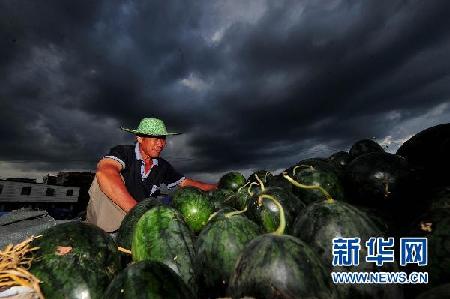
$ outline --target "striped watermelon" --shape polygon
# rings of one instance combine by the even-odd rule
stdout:
[[[160,262],[146,261],[141,261],[130,265],[117,275],[111,283],[105,292],[104,298],[113,299],[121,299],[125,298],[142,299],[164,298],[185,299],[196,298],[188,286],[185,283],[172,269]]]
[[[195,252],[191,232],[178,211],[172,208],[164,206],[157,206],[148,211],[141,217],[137,223],[133,234],[132,247],[132,251],[133,261],[137,262],[145,260],[156,261],[164,263],[177,273],[183,280],[196,294],[196,274],[194,268]]]
[[[244,249],[237,262],[230,280],[229,293],[234,298],[250,297],[261,298],[337,298],[337,293],[320,259],[307,244],[297,238],[287,235],[283,235],[286,223],[283,207],[274,197],[269,197],[278,208],[279,212],[280,225],[274,233],[262,235],[252,240]]]
[[[380,268],[373,263],[367,263],[361,258],[359,262],[359,266],[346,267],[340,266],[332,267],[332,257],[333,238],[342,237],[352,238],[357,237],[361,238],[360,256],[363,257],[367,255],[367,251],[364,245],[367,240],[371,237],[380,237],[384,235],[379,228],[366,213],[344,202],[334,201],[320,201],[312,204],[302,211],[294,225],[293,231],[293,235],[299,238],[311,246],[315,252],[319,254],[322,261],[327,268],[329,274],[332,271],[338,272],[357,271],[367,272],[390,271],[398,271],[396,267],[386,264]],[[403,294],[401,288],[397,285],[380,285],[374,284],[370,285],[360,284],[338,284],[337,289],[342,298],[402,298]]]
[[[120,268],[119,256],[116,245],[110,236],[101,229],[93,225],[80,222],[69,222],[57,225],[44,231],[41,237],[34,240],[31,246],[40,248],[35,253],[35,258],[29,271],[42,281],[41,288],[46,299],[59,298],[77,299],[82,298],[103,298],[103,293]]]
[[[196,242],[197,254],[196,264],[198,269],[201,274],[202,290],[205,294],[214,298],[224,296],[228,285],[228,281],[239,255],[247,243],[260,234],[260,230],[259,226],[237,212],[229,212],[224,214],[220,213],[202,230]]]

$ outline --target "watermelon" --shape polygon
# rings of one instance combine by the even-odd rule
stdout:
[[[255,192],[259,192],[258,182],[248,181],[236,189],[217,189],[211,193],[211,200],[214,204],[216,210],[226,206],[241,210],[245,208],[249,197]],[[255,174],[250,178],[255,178]]]
[[[235,269],[231,277],[229,291],[233,298],[241,298],[245,296],[257,298],[337,298],[337,294],[333,285],[330,281],[330,277],[319,259],[310,247],[305,243],[297,238],[288,235],[280,236],[267,234],[258,237],[251,241],[245,248],[237,262]]]
[[[260,234],[260,230],[259,226],[237,212],[219,213],[201,232],[196,242],[197,254],[196,263],[199,273],[201,273],[202,291],[207,295],[213,298],[225,296],[229,278],[240,253],[247,243]]]
[[[218,210],[224,207],[232,205],[231,201],[233,196],[235,193],[234,191],[225,189],[218,189],[208,192],[209,200],[213,206],[214,210]]]
[[[337,298],[336,290],[319,258],[308,245],[299,239],[288,235],[283,235],[286,223],[283,207],[273,196],[271,199],[278,208],[279,212],[280,224],[277,230],[273,233],[259,236],[249,242],[242,252],[237,262],[230,280],[229,292],[232,298],[241,298],[245,296],[261,299],[268,298]]]
[[[400,156],[383,152],[375,152],[360,156],[352,161],[348,166],[346,170],[346,182],[350,203],[376,209],[389,221],[394,225],[403,226],[405,222],[410,223],[415,216],[428,205],[428,198],[424,197],[415,198],[416,179],[411,171],[406,159]]]
[[[435,189],[435,190],[430,192],[431,196],[430,201],[430,205],[429,210],[442,209],[450,209],[450,186],[446,187],[444,187]]]
[[[352,160],[360,156],[368,153],[379,152],[385,152],[383,148],[376,141],[369,139],[363,139],[354,143],[351,147],[349,154]]]
[[[261,183],[267,187],[277,187],[285,189],[292,192],[292,187],[290,183],[285,180],[280,174],[274,175],[267,171],[263,170],[259,170],[250,175],[248,179],[246,185],[249,186],[248,189],[251,193],[256,194],[261,192]]]
[[[260,183],[266,185],[269,179],[270,179],[274,176],[271,173],[265,170],[258,170],[251,174],[248,178],[245,185],[243,186],[251,193],[256,193],[260,192],[261,188]]]
[[[246,183],[246,179],[245,178],[241,173],[237,172],[228,172],[220,178],[218,185],[219,190],[220,189],[225,189],[229,190],[236,191]]]
[[[367,256],[367,251],[364,245],[367,240],[371,237],[381,237],[383,235],[380,229],[367,214],[345,202],[333,201],[322,201],[313,203],[304,209],[295,222],[292,234],[305,242],[311,246],[315,252],[319,254],[324,265],[328,268],[329,272],[334,271],[338,272],[357,271],[365,272],[394,271],[395,267],[390,266],[386,263],[382,268],[378,267],[373,263],[367,263],[361,258],[358,266],[352,266],[346,267],[340,266],[332,267],[333,255],[332,257],[333,238],[340,237],[348,238],[353,237],[357,237],[361,238],[361,243],[360,257]],[[338,284],[337,289],[340,294],[341,298],[402,298],[402,291],[400,287],[396,285],[382,285]]]
[[[349,153],[345,151],[340,151],[331,155],[328,159],[336,168],[345,168],[350,161],[351,159],[351,157]]]
[[[447,283],[431,289],[423,293],[416,297],[416,299],[438,299],[449,298],[450,290],[450,283]]]
[[[229,197],[228,205],[238,210],[242,210],[246,208],[248,202],[251,196],[251,194],[245,189],[241,189],[233,194],[232,194],[230,198]]]
[[[210,200],[213,204],[215,209],[216,210],[220,209],[224,207],[231,207],[235,209],[240,210],[244,209],[252,191],[250,189],[250,184],[246,184],[235,191],[224,189],[218,189],[212,192],[210,196]]]
[[[163,263],[151,261],[141,261],[130,265],[121,272],[114,278],[105,292],[104,298],[112,299],[133,298],[138,299],[169,298],[190,299],[195,297],[191,290],[179,276],[171,269]]]
[[[328,163],[321,161],[317,162],[314,162],[314,165],[307,165],[312,163],[297,165],[286,170],[283,174],[287,180],[293,184],[293,193],[299,197],[306,205],[316,201],[321,201],[328,198],[332,198],[336,200],[344,200],[344,190],[343,185],[335,169]]]
[[[307,159],[304,159],[300,161],[293,166],[292,166],[287,170],[284,172],[291,170],[295,167],[298,166],[304,167],[305,166],[311,166],[316,169],[319,169],[325,171],[330,171],[336,173],[334,174],[338,174],[338,171],[336,167],[333,163],[331,163],[329,159],[323,158],[311,158]]]
[[[280,223],[279,216],[280,212],[278,208],[270,198],[272,197],[276,199],[280,204],[283,207],[286,220],[286,230],[290,231],[292,225],[297,215],[305,206],[301,200],[291,192],[281,188],[274,187],[272,188],[265,188],[259,193],[251,197],[248,202],[247,211],[247,216],[261,226],[265,232],[274,232],[278,227]]]
[[[422,267],[415,265],[409,265],[409,269],[412,271],[427,271],[429,275],[429,281],[427,287],[436,286],[441,284],[450,282],[450,208],[438,208],[436,207],[426,212],[417,219],[408,233],[407,236],[412,237],[426,237],[428,241],[428,265]]]
[[[117,245],[122,247],[126,249],[130,249],[131,247],[133,231],[136,224],[140,217],[147,211],[156,206],[160,204],[155,198],[149,198],[140,202],[127,213],[124,218],[119,229],[117,234],[116,241]]]
[[[440,187],[448,185],[448,171],[450,168],[450,123],[447,123],[428,128],[418,133],[402,144],[402,146],[397,150],[396,154],[406,158],[412,167],[421,174],[422,184],[427,189],[435,187]]]
[[[133,232],[132,249],[132,253],[133,261],[137,262],[145,260],[156,261],[164,263],[177,273],[183,280],[196,294],[196,274],[194,269],[195,251],[191,233],[182,216],[176,209],[165,206],[157,206],[146,212],[138,221]]]
[[[176,191],[173,197],[173,204],[176,209],[180,211],[185,221],[191,230],[196,233],[200,231],[206,224],[210,215],[214,212],[214,206],[210,201],[207,193],[199,189],[192,187],[187,187],[185,188],[181,188]]]
[[[268,187],[278,187],[290,192],[293,192],[293,188],[292,184],[287,181],[283,176],[281,172],[280,174],[274,175],[268,178],[268,179],[265,185]]]
[[[332,165],[333,165],[335,170],[336,170],[339,177],[342,181],[345,179],[345,170],[347,166],[350,162],[351,161],[351,157],[349,153],[345,151],[340,151],[333,154],[328,158],[328,162]]]
[[[392,201],[391,197],[395,196],[397,191],[402,184],[406,183],[410,173],[407,160],[399,156],[382,152],[384,153],[371,153],[361,156],[350,163],[347,168],[347,179],[350,184],[351,194],[354,198],[354,202],[362,205],[375,207],[381,205],[386,201]]]
[[[30,272],[42,281],[41,288],[46,299],[59,298],[103,298],[103,294],[109,283],[120,269],[120,262],[117,248],[112,238],[100,228],[90,224],[78,222],[68,222],[54,226],[44,231],[41,237],[34,240],[30,246],[39,248],[35,254]]]

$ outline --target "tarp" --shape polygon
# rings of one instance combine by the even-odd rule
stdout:
[[[68,222],[66,221],[57,221],[45,211],[40,210],[40,211],[25,209],[19,209],[0,216],[0,250],[4,249],[9,244],[17,244],[34,235],[37,235],[46,229],[51,227],[61,222]]]
[[[39,297],[37,293],[35,293],[33,289],[27,287],[21,286],[14,286],[12,287],[7,289],[7,290],[0,292],[0,298],[3,299],[38,299]]]

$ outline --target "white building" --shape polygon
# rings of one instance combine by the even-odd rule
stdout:
[[[64,203],[69,204],[78,202],[79,194],[79,187],[72,187],[49,185],[40,183],[24,182],[5,180],[0,180],[0,211],[4,210],[6,205],[11,203],[27,205],[44,203]]]

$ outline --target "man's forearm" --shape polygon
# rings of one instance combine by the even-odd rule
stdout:
[[[184,179],[180,185],[180,187],[189,187],[189,186],[198,188],[204,191],[209,191],[217,189],[217,184],[211,184],[193,180],[188,178]]]
[[[120,175],[113,172],[101,172],[101,171],[96,174],[100,188],[105,195],[109,198],[127,213],[137,204],[136,200],[131,196],[127,190],[125,185]]]

